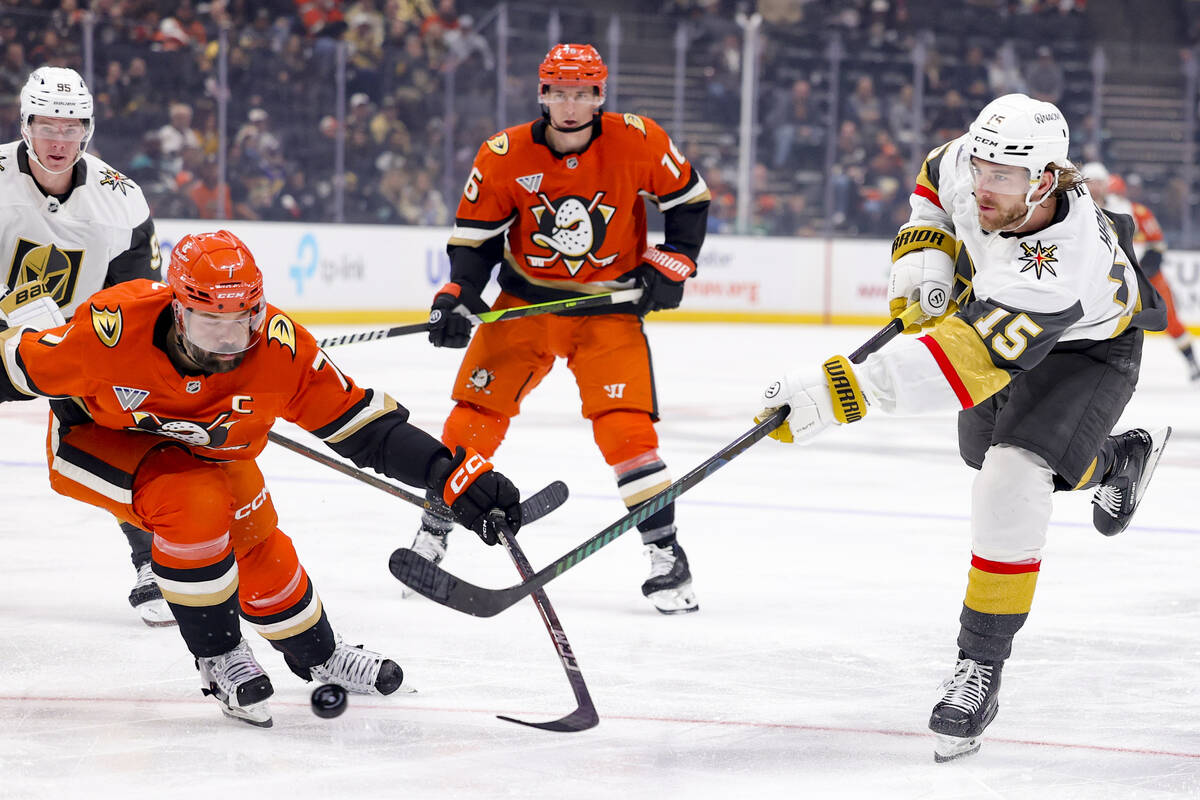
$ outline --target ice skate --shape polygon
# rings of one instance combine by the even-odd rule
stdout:
[[[1093,497],[1093,522],[1097,530],[1107,536],[1113,536],[1126,529],[1143,497],[1165,446],[1173,429],[1168,426],[1151,432],[1141,429],[1133,429],[1116,436],[1117,459],[1109,475],[1096,490]]]
[[[980,749],[983,732],[998,712],[998,693],[1003,662],[981,662],[964,657],[961,652],[954,674],[942,684],[942,696],[932,712],[928,728],[935,733],[935,762],[941,763],[972,754]]]
[[[151,564],[148,562],[138,567],[135,584],[129,595],[129,603],[139,614],[146,625],[152,627],[161,627],[172,626],[177,624],[170,609],[161,592],[152,571]]]
[[[403,671],[396,662],[359,645],[353,646],[345,645],[340,635],[336,637],[335,651],[324,664],[305,668],[298,668],[287,659],[290,668],[303,679],[335,684],[352,693],[381,696],[391,694],[400,689],[403,682]],[[405,686],[406,692],[412,690]]]
[[[221,705],[222,711],[226,716],[260,727],[271,727],[273,723],[266,700],[273,694],[273,688],[269,678],[257,662],[244,637],[233,649],[215,657],[196,658],[196,665],[200,673],[203,693],[214,697]]]
[[[454,521],[427,511],[422,514],[420,527],[410,549],[419,555],[435,564],[439,564],[445,557],[448,546],[448,536],[454,525]],[[417,593],[404,586],[401,593],[402,597],[407,598]]]
[[[652,543],[648,545],[646,551],[651,560],[651,570],[649,578],[642,584],[642,594],[651,601],[659,612],[668,615],[694,612],[700,609],[694,592],[686,555],[678,542],[673,541],[662,546]]]

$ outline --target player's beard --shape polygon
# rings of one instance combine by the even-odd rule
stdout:
[[[978,209],[978,198],[976,198],[977,208],[979,215],[980,227],[989,232],[1003,232],[1019,226],[1026,217],[1029,210],[1023,198],[1018,202],[1007,206],[992,205],[986,220],[982,209]],[[995,203],[996,199],[990,202]]]
[[[241,364],[247,351],[230,355],[212,353],[195,346],[177,331],[175,341],[177,354],[187,362],[186,366],[196,369],[206,374],[219,374],[233,371]]]

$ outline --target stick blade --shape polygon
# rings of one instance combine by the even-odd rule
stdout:
[[[484,589],[454,576],[408,548],[399,548],[393,552],[389,560],[389,570],[395,578],[417,593],[444,606],[476,617],[491,617],[508,608],[529,593],[521,584],[501,590]]]
[[[599,721],[598,715],[594,708],[581,706],[569,715],[560,719],[543,723],[528,722],[504,715],[496,715],[499,719],[521,725],[547,731],[568,733],[584,731],[597,726]]]
[[[558,508],[568,499],[569,493],[568,487],[562,480],[556,480],[534,494],[525,499],[521,504],[522,516],[522,525],[526,525],[544,517]]]

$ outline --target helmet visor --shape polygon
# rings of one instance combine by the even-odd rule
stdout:
[[[557,105],[572,102],[578,105],[597,107],[603,104],[604,100],[603,88],[599,84],[592,82],[568,83],[561,83],[542,84],[539,99],[541,103],[549,105]]]
[[[50,141],[79,144],[88,138],[90,131],[90,121],[39,117],[29,125],[32,138]]]
[[[962,156],[966,162],[965,167],[971,177],[972,185],[976,192],[983,191],[995,194],[1019,196],[1025,196],[1037,182],[1028,168],[990,162],[971,155],[964,150]]]
[[[254,346],[260,335],[265,316],[265,305],[260,302],[254,310],[231,312],[211,312],[182,308],[180,316],[183,336],[187,342],[197,349],[213,354],[230,355],[242,353]]]

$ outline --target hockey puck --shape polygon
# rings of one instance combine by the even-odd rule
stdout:
[[[343,687],[333,684],[325,684],[316,688],[311,694],[311,705],[313,713],[322,718],[330,719],[340,716],[347,708],[347,692]]]

